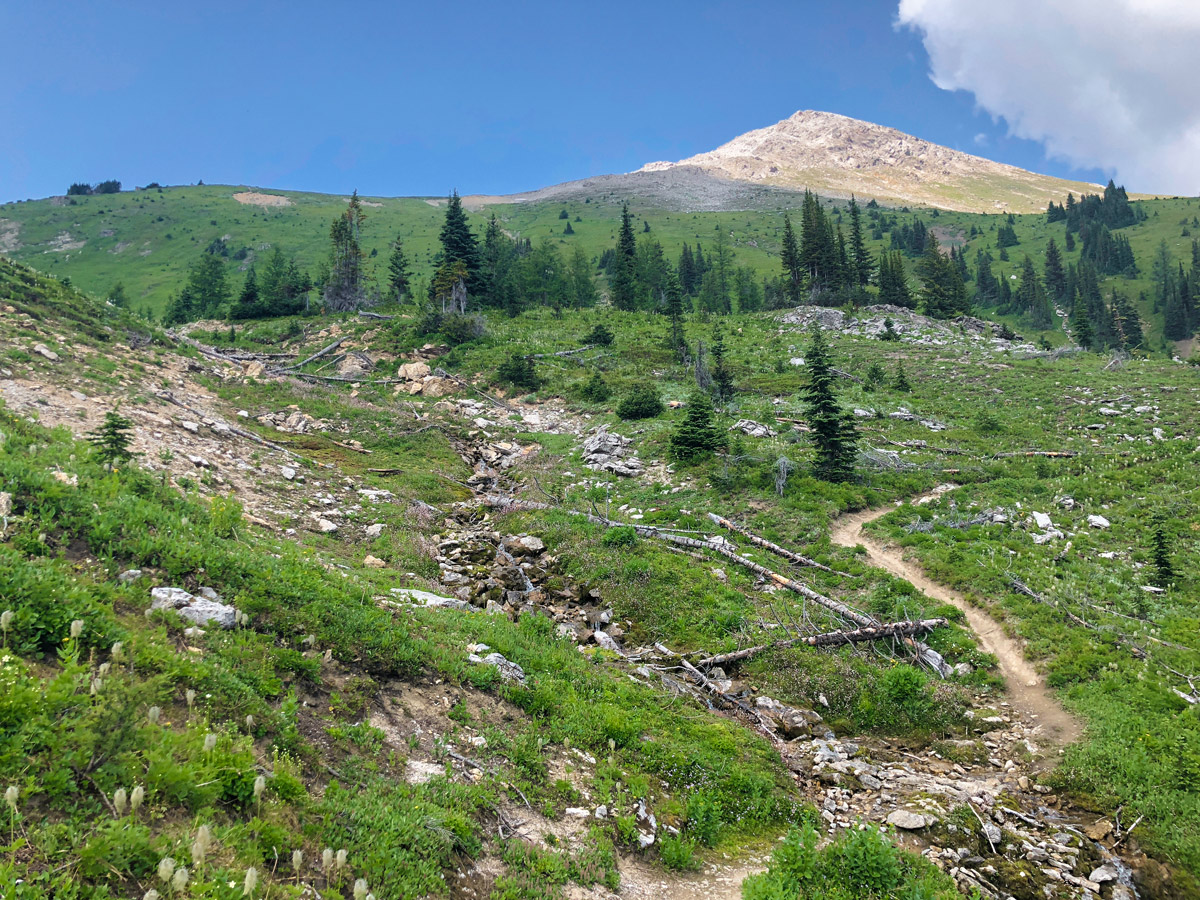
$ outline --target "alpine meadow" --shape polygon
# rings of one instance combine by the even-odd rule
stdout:
[[[698,154],[528,191],[404,197],[225,184],[132,184],[54,169],[62,194],[0,203],[0,848],[0,896],[33,900],[308,898],[492,900],[974,898],[1061,900],[1200,899],[1200,197],[1168,195],[1082,169],[1043,175],[843,115],[805,110]],[[494,184],[471,169],[462,185]]]

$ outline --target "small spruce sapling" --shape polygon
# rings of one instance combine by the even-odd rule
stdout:
[[[886,372],[880,363],[876,361],[871,363],[867,370],[864,381],[864,391],[872,392],[883,386],[886,381]]]
[[[622,419],[627,420],[653,418],[661,414],[664,410],[664,406],[656,389],[647,385],[640,385],[632,390],[621,402],[617,407],[616,414]]]
[[[586,335],[582,338],[582,346],[609,346],[613,343],[615,336],[613,332],[606,325],[599,323]]]
[[[611,395],[611,390],[599,372],[594,372],[587,382],[586,381],[580,391],[581,396],[585,401],[597,403],[607,400]]]
[[[536,390],[542,383],[532,360],[520,354],[512,354],[510,358],[499,366],[497,370],[497,379],[502,382],[524,390]]]
[[[1156,513],[1152,520],[1151,540],[1152,546],[1152,560],[1155,570],[1155,582],[1158,587],[1167,588],[1175,581],[1176,576],[1171,559],[1172,551],[1172,542],[1167,530],[1167,523],[1165,515],[1161,513]]]
[[[96,430],[87,435],[87,439],[95,448],[95,454],[108,470],[114,471],[118,465],[132,459],[135,454],[128,449],[132,443],[132,435],[133,421],[119,414],[117,410],[106,412],[103,424]]]
[[[902,362],[897,362],[892,386],[897,392],[908,393],[912,391],[912,387],[908,379]]]
[[[715,452],[725,447],[725,436],[719,431],[714,422],[712,403],[707,395],[695,392],[689,401],[684,419],[670,438],[671,456],[683,462],[697,462],[709,457]]]

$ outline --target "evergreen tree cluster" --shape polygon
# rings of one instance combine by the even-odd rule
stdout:
[[[294,259],[288,258],[280,247],[276,247],[260,277],[256,273],[256,269],[252,266],[249,270],[241,293],[230,309],[229,318],[234,319],[263,318],[299,314],[306,310],[312,283],[309,275],[300,271]]]
[[[223,316],[230,292],[222,259],[216,255],[205,253],[190,267],[187,281],[179,293],[169,299],[163,317],[163,324],[170,326],[205,318]]]
[[[640,236],[635,235],[630,214],[626,205],[622,210],[622,218],[616,246],[605,251],[600,258],[598,267],[608,275],[611,303],[616,309],[657,311],[669,314],[673,304],[690,297],[698,309],[717,314],[728,314],[736,309],[743,312],[756,311],[764,307],[764,288],[751,268],[735,264],[728,232],[718,227],[714,229],[712,249],[707,255],[699,242],[693,247],[685,243],[675,264],[668,261],[662,246],[646,226]]]
[[[1193,240],[1191,247],[1191,269],[1186,274],[1182,262],[1175,264],[1165,243],[1161,244],[1155,262],[1154,273],[1157,307],[1162,309],[1164,314],[1164,337],[1170,340],[1183,340],[1191,337],[1200,325],[1200,241]]]
[[[902,253],[898,251],[886,251],[880,254],[878,269],[879,303],[892,305],[904,308],[916,308],[916,302],[909,285]]]
[[[926,240],[926,249],[916,267],[916,272],[922,282],[919,307],[926,315],[936,318],[948,318],[969,313],[970,304],[963,277],[963,267],[957,254],[949,255],[942,252],[934,232],[930,231]]]
[[[1084,223],[1079,230],[1082,245],[1081,252],[1081,260],[1085,260],[1095,267],[1101,275],[1122,275],[1129,278],[1136,277],[1139,271],[1130,242],[1126,236],[1119,234],[1114,235],[1108,226],[1099,221],[1093,220]]]
[[[556,245],[548,238],[535,245],[528,240],[510,238],[501,227],[496,217],[492,216],[485,230],[482,246],[478,248],[478,274],[467,283],[478,286],[471,292],[475,303],[486,309],[502,310],[514,316],[528,308],[543,306],[557,310],[595,306],[597,297],[591,261],[580,247],[575,246],[569,259],[565,260]],[[447,260],[454,259],[448,246],[444,255]],[[456,238],[454,245],[461,246],[464,242]],[[465,263],[470,254],[460,258]]]
[[[1144,213],[1130,201],[1124,186],[1119,187],[1110,179],[1102,195],[1084,195],[1077,201],[1069,192],[1065,204],[1050,204],[1047,211],[1047,222],[1065,221],[1068,233],[1080,231],[1085,224],[1095,222],[1103,225],[1110,229],[1117,229],[1132,225],[1144,219]]]
[[[96,194],[108,194],[119,193],[121,190],[121,182],[117,180],[106,180],[93,185],[85,183],[72,183],[67,190],[67,196],[86,196]]]
[[[920,255],[925,252],[928,227],[918,216],[914,216],[912,222],[892,226],[890,233],[890,250],[905,252],[913,255]]]
[[[827,305],[838,305],[844,302],[866,299],[865,287],[870,280],[875,268],[874,260],[866,249],[860,208],[852,196],[849,205],[849,236],[823,209],[817,196],[806,190],[801,210],[801,224],[798,237],[789,216],[785,215],[784,232],[781,244],[782,284],[791,304],[815,302]]]

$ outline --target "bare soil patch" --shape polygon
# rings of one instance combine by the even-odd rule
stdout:
[[[266,207],[284,207],[292,205],[291,200],[283,196],[250,191],[245,191],[233,194],[233,199],[242,204]]]

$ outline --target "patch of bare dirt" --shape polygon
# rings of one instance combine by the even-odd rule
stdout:
[[[86,240],[80,240],[76,239],[67,231],[62,231],[54,238],[48,242],[48,249],[42,252],[66,252],[82,248],[87,244]]]
[[[1006,681],[1013,706],[1023,714],[1036,721],[1045,740],[1061,747],[1079,738],[1082,732],[1081,724],[1058,703],[1033,665],[1026,659],[1022,645],[1006,633],[1002,624],[986,612],[970,604],[961,593],[931,580],[917,564],[906,559],[898,549],[887,546],[864,532],[863,526],[885,515],[897,507],[887,506],[841,516],[832,523],[831,538],[833,543],[846,547],[861,545],[866,549],[868,563],[908,581],[932,599],[952,604],[963,612],[982,649],[996,656],[999,668]]]
[[[292,205],[292,201],[284,196],[251,191],[243,191],[232,195],[234,200],[243,204],[264,207],[284,207]]]

